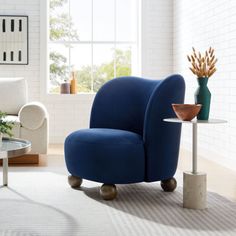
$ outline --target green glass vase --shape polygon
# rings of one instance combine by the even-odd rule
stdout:
[[[210,109],[211,95],[211,94],[207,86],[208,81],[208,77],[199,77],[198,79],[197,77],[198,85],[199,85],[195,93],[195,104],[201,104],[202,106],[200,111],[198,115],[197,114],[197,119],[200,120],[208,120],[209,116]]]

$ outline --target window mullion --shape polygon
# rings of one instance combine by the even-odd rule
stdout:
[[[116,44],[114,43],[119,44],[137,44],[137,42],[135,41],[116,41],[118,40],[114,41],[116,40],[112,41],[95,41],[93,40],[94,45],[95,44]],[[67,40],[69,41],[49,41],[49,43],[56,44],[91,44],[92,42],[92,41],[71,41]]]
[[[71,74],[71,43],[67,44],[69,45],[69,77]],[[71,0],[68,1],[69,13],[69,20],[71,17]],[[69,24],[70,32],[71,30],[71,24]]]
[[[116,71],[117,69],[116,58],[117,60],[116,55],[117,57],[116,52],[116,48],[117,44],[116,46],[117,35],[116,37],[117,31],[117,17],[116,13],[117,15],[116,4],[116,0],[114,0],[114,76],[116,79],[117,75],[117,71]]]
[[[137,13],[136,18],[136,50],[135,50],[137,55],[136,64],[136,72],[138,72],[138,74],[141,74],[141,52],[140,37],[141,39],[140,35],[141,31],[139,26],[141,25],[141,12],[140,12],[142,1],[140,0],[137,2],[136,9],[136,15]],[[133,64],[132,61],[130,62]],[[132,56],[131,59],[132,60]]]
[[[94,40],[93,34],[94,24],[93,25],[94,21],[93,23],[94,17],[93,13],[94,11],[94,2],[95,1],[91,0],[92,2],[91,7],[92,5],[91,12],[92,10],[91,15],[91,25],[92,23],[91,28],[91,92],[95,91],[94,90],[94,44],[93,40]]]

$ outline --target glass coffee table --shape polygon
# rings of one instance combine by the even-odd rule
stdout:
[[[30,142],[26,140],[11,138],[6,138],[4,137],[0,143],[0,159],[4,160],[3,161],[3,185],[6,186],[8,185],[8,159],[11,158],[21,156],[27,153],[31,150],[31,142]]]

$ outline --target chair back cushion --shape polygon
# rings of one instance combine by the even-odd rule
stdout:
[[[106,83],[98,92],[95,98],[93,105],[91,114],[90,127],[93,128],[108,128],[124,130],[134,132],[138,134],[143,135],[143,130],[144,118],[146,109],[148,102],[153,90],[161,82],[156,80],[149,80],[136,77],[119,77],[121,78],[116,78]]]
[[[148,103],[145,116],[144,127],[144,132],[143,136],[146,153],[146,181],[150,182],[154,181],[163,180],[173,177],[176,171],[178,161],[180,140],[181,128],[181,124],[177,123],[169,123],[164,121],[165,118],[171,118],[176,116],[172,108],[172,103],[178,103],[182,104],[184,102],[185,88],[185,84],[184,80],[182,76],[176,74],[168,77],[161,82],[158,87],[156,87],[151,96]]]
[[[27,95],[27,84],[25,79],[23,78],[0,78],[0,110],[7,113],[7,114],[14,115],[18,115],[18,113],[22,106],[27,103],[28,98]]]

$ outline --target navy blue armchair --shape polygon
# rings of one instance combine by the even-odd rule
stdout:
[[[170,124],[162,120],[169,117],[175,117],[171,103],[184,103],[185,86],[184,79],[179,75],[172,75],[163,80],[151,80],[135,77],[122,77],[114,79],[108,82],[98,91],[93,104],[90,121],[90,128],[76,131],[70,134],[65,141],[65,157],[67,168],[71,175],[68,178],[70,185],[75,188],[80,187],[83,179],[104,183],[100,190],[101,195],[104,199],[109,200],[115,198],[117,193],[115,184],[125,184],[143,182],[161,181],[161,185],[164,191],[173,191],[176,187],[176,181],[173,177],[176,171],[178,159],[181,128],[181,124]]]

